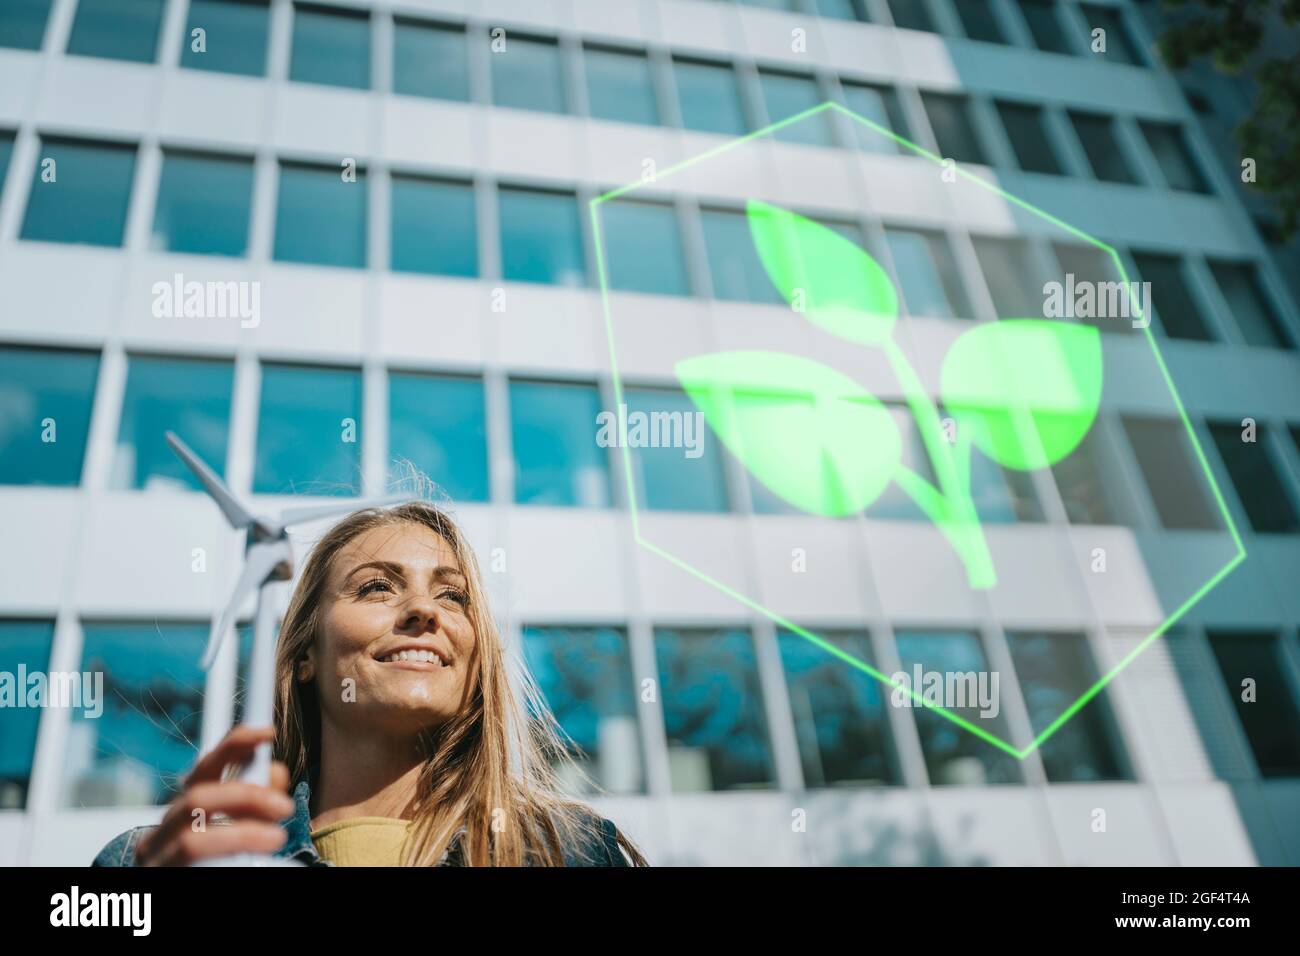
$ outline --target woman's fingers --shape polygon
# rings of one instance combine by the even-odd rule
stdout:
[[[272,854],[283,846],[287,838],[287,832],[276,824],[253,821],[245,821],[211,827],[204,831],[184,831],[176,835],[156,857],[149,857],[140,865],[149,866],[185,866],[203,860],[239,853]]]
[[[253,727],[239,725],[234,728],[209,752],[201,757],[185,780],[183,787],[187,788],[196,783],[219,781],[227,764],[249,762],[257,746],[273,739],[274,731],[272,727]]]

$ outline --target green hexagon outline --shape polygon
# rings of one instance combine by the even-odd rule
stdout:
[[[620,448],[633,532],[636,543],[772,621],[886,685],[907,691],[919,706],[926,707],[1006,753],[1022,761],[1045,742],[1151,644],[1181,618],[1247,557],[1245,547],[1161,354],[1149,323],[1142,328],[1230,534],[1239,551],[1228,563],[1200,587],[1106,674],[1102,676],[1028,745],[1021,750],[940,705],[929,702],[910,687],[901,687],[872,666],[713,578],[642,536],[629,451],[625,444]],[[675,164],[652,178],[652,183],[830,108],[890,139],[901,146],[942,166],[945,160],[838,103],[827,101]],[[647,180],[639,180],[601,194],[588,202],[616,404],[624,403],[612,324],[603,242],[598,213],[599,205],[646,185]],[[1141,319],[1142,311],[1132,296],[1129,277],[1116,249],[968,172],[954,161],[953,169],[968,180],[1102,250],[1110,256],[1129,293],[1134,312]]]

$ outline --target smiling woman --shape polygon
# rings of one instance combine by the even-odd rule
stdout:
[[[390,509],[363,509],[338,522],[315,546],[304,567],[282,624],[277,653],[275,728],[237,728],[197,764],[158,827],[138,827],[114,839],[96,858],[95,865],[181,865],[240,852],[271,853],[314,865],[646,865],[643,856],[612,822],[561,793],[554,763],[570,759],[556,723],[525,672],[518,697],[508,678],[503,644],[489,612],[476,559],[460,531],[443,511],[418,500]],[[231,779],[230,771],[273,734],[274,761],[271,788]],[[197,809],[230,821],[196,831],[191,824]]]

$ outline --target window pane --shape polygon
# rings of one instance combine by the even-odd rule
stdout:
[[[567,111],[561,56],[557,43],[510,37],[503,51],[493,51],[490,56],[492,67],[493,103],[498,106],[562,113]]]
[[[99,362],[99,353],[8,346],[0,348],[0,484],[77,485],[80,481]]]
[[[202,489],[197,479],[165,442],[165,433],[171,429],[205,461],[218,476],[223,476],[226,462],[233,381],[233,364],[228,361],[130,356],[128,366],[128,375],[110,485],[115,488],[144,489],[155,487]]]
[[[1074,453],[1051,467],[1070,524],[1110,525],[1121,523],[1120,512],[1112,490],[1106,480],[1106,464],[1094,427],[1084,438]]]
[[[1208,187],[1187,145],[1183,131],[1178,125],[1150,122],[1139,122],[1140,126],[1149,146],[1159,165],[1170,189],[1207,193]]]
[[[845,104],[852,112],[905,139],[909,137],[894,90],[862,84],[841,83]],[[864,151],[893,153],[903,151],[903,147],[879,132],[854,119],[850,119],[858,147]]]
[[[1074,313],[1080,323],[1092,326],[1103,332],[1136,334],[1134,304],[1129,287],[1123,285],[1111,255],[1094,246],[1062,243],[1053,243],[1053,249],[1061,270],[1058,280],[1064,283],[1063,292],[1073,288],[1073,301],[1068,304],[1069,312]],[[1082,301],[1084,308],[1078,308],[1081,294],[1086,296],[1091,292],[1091,306],[1086,297]],[[1083,311],[1092,312],[1087,316],[1078,315]]]
[[[937,486],[937,481],[930,458],[915,417],[907,406],[900,402],[886,402],[886,407],[902,437],[902,449],[900,465],[910,469],[931,484]],[[865,510],[866,517],[873,520],[928,521],[927,517],[911,496],[904,492],[898,482],[890,482],[885,489]]]
[[[164,151],[151,244],[152,250],[237,256],[247,255],[253,176],[252,160]]]
[[[824,100],[814,78],[777,73],[760,72],[760,82],[769,120],[775,122],[786,119],[818,105]],[[772,133],[774,138],[781,141],[826,146],[834,144],[828,114],[824,111],[795,122]]]
[[[1127,30],[1121,14],[1117,9],[1081,3],[1080,9],[1088,25],[1089,33],[1089,53],[1093,56],[1103,56],[1108,62],[1141,65],[1142,59]],[[1091,31],[1102,28],[1105,32],[1105,54],[1091,53]]]
[[[926,92],[921,94],[940,153],[945,158],[952,158],[959,162],[983,164],[987,162],[980,145],[970,118],[968,101],[961,97]]]
[[[1300,524],[1295,505],[1270,453],[1265,426],[1256,424],[1254,441],[1243,440],[1243,427],[1238,423],[1210,423],[1209,430],[1252,527],[1258,533],[1292,533],[1300,531]]]
[[[1133,252],[1132,256],[1142,280],[1150,283],[1150,295],[1160,325],[1168,337],[1201,341],[1212,341],[1199,307],[1189,288],[1189,281],[1182,263],[1176,256]]]
[[[1036,273],[1028,249],[1023,241],[988,237],[971,237],[977,258],[999,318],[1021,318],[1042,315],[1043,309],[1041,294],[1042,283],[1031,279]]]
[[[1029,475],[1024,472],[1004,469],[981,453],[973,453],[971,464],[971,496],[980,519],[986,523],[1038,522],[1044,520]]]
[[[585,256],[577,203],[575,195],[502,187],[498,196],[504,277],[508,280],[546,283],[572,287],[586,286]]]
[[[905,229],[887,228],[885,233],[904,308],[913,317],[951,318],[968,317],[972,314],[963,292],[956,265],[945,238],[937,234]]]
[[[609,794],[643,793],[644,781],[634,687],[626,636],[622,630],[608,627],[594,628],[524,627],[523,646],[527,663],[552,713],[578,749],[570,751],[593,782]],[[568,792],[581,794],[594,792],[577,779],[563,781]]]
[[[394,25],[394,64],[393,89],[394,93],[467,102],[470,98],[468,49],[465,30],[409,20],[397,19]]]
[[[25,807],[33,764],[39,720],[44,707],[11,707],[7,708],[0,737],[0,810],[20,810]],[[53,637],[53,621],[16,620],[0,620],[0,674],[13,675],[14,689],[20,696],[27,693],[25,685],[17,681],[18,668],[23,667],[29,675],[36,672],[47,673]]]
[[[490,498],[484,391],[481,379],[394,372],[389,374],[389,466],[395,458],[409,459],[455,501],[486,501]]]
[[[1113,120],[1105,115],[1070,112],[1069,116],[1095,177],[1100,180],[1119,183],[1133,184],[1137,181],[1127,162],[1115,133]]]
[[[978,637],[968,633],[898,632],[897,646],[907,683],[895,674],[895,681],[976,726],[1006,741],[1007,733],[1001,709],[1000,687],[993,683]],[[892,699],[911,705],[932,785],[978,785],[1022,782],[1016,760],[935,711],[916,702],[907,691],[891,690]],[[942,692],[927,696],[931,687]]]
[[[6,47],[31,50],[37,50],[41,48],[51,6],[53,0],[6,0],[0,7],[0,47]]]
[[[967,37],[977,40],[996,43],[1005,43],[1006,39],[998,22],[996,14],[989,0],[953,0]]]
[[[14,134],[4,132],[0,132],[0,195],[2,195],[8,168],[9,160],[13,150],[14,140]]]
[[[1257,272],[1251,263],[1221,262],[1210,261],[1209,266],[1214,278],[1243,337],[1248,345],[1290,349],[1294,347],[1291,337],[1285,330],[1277,313],[1259,285]]]
[[[864,0],[816,0],[815,7],[818,14],[824,17],[846,20],[856,20],[862,22],[870,21],[865,5]]]
[[[658,510],[721,512],[728,508],[720,447],[691,399],[679,390],[628,388],[623,395],[627,411],[627,436],[638,502],[641,507]],[[618,436],[616,415],[610,426],[610,439]]]
[[[1075,634],[1007,633],[1007,641],[1034,734],[1041,734],[1099,679],[1084,636]],[[1047,778],[1051,783],[1080,782],[1129,779],[1116,750],[1117,733],[1107,690],[1103,689],[1060,727],[1039,748]]]
[[[653,125],[660,123],[649,61],[644,54],[587,47],[584,51],[584,65],[591,116],[596,118],[615,121]]]
[[[257,493],[354,496],[359,486],[362,384],[360,374],[355,370],[267,364],[263,366],[253,491]]]
[[[269,27],[269,6],[266,0],[190,0],[188,23],[182,43],[181,63],[183,67],[216,71],[251,76],[265,76]],[[200,28],[205,31],[204,49],[201,53],[194,50],[193,31]]]
[[[674,71],[683,123],[687,129],[731,135],[742,135],[748,129],[735,73],[729,65],[680,60],[674,60]]]
[[[67,53],[149,63],[154,60],[164,0],[79,0],[67,48]]]
[[[1055,0],[1020,0],[1020,7],[1036,46],[1043,51],[1067,54],[1073,52],[1070,43],[1061,26]]]
[[[391,269],[398,272],[468,276],[478,276],[477,222],[474,188],[472,184],[421,178],[394,174],[391,179]]]
[[[107,246],[122,246],[136,154],[135,147],[67,140],[44,139],[38,155],[21,235],[22,239],[80,243]],[[52,170],[56,179],[44,182],[42,165],[46,159],[53,160]]]
[[[364,170],[357,168],[355,182],[343,181],[341,169],[281,163],[275,232],[274,259],[279,261],[365,268],[367,262],[366,249],[367,181]]]
[[[1269,634],[1211,634],[1209,641],[1224,681],[1225,690],[1232,702],[1255,758],[1261,777],[1272,778],[1300,776],[1300,711],[1288,678],[1289,670],[1276,637]],[[1252,700],[1243,700],[1243,681],[1253,681],[1256,690]]]
[[[619,199],[600,203],[599,210],[607,281],[610,289],[689,296],[690,292],[677,216],[672,206]]]
[[[888,5],[894,22],[897,27],[935,32],[935,28],[924,0],[888,0]]]
[[[774,771],[753,642],[748,630],[738,629],[710,631],[655,628],[656,661],[663,694],[663,709],[673,792],[766,788],[774,786]]]
[[[370,89],[370,22],[367,14],[338,8],[295,5],[294,9],[290,80],[360,89]]]
[[[81,671],[103,671],[103,714],[89,719],[81,708],[73,710],[65,751],[65,807],[135,806],[166,803],[176,795],[196,759],[201,732],[204,673],[198,665],[208,636],[208,624],[171,624],[149,621],[141,623],[85,624]]]
[[[523,504],[556,505],[596,508],[609,506],[611,500],[607,452],[596,443],[600,398],[595,386],[578,384],[513,381],[509,385],[515,476],[515,501]]]
[[[997,107],[1020,168],[1027,171],[1059,175],[1063,172],[1044,125],[1045,115],[1041,107],[1024,104],[999,101]]]
[[[745,213],[716,210],[701,210],[701,217],[710,272],[712,277],[714,297],[720,299],[783,304],[784,301],[767,275],[752,241]]]
[[[892,754],[890,731],[880,684],[874,677],[833,656],[799,634],[782,630],[778,637],[806,788],[893,784],[899,782]],[[865,634],[825,632],[816,635],[865,663],[872,664],[870,644]]]
[[[1214,530],[1222,527],[1222,523],[1199,476],[1201,469],[1195,459],[1182,422],[1125,416],[1122,421],[1144,479],[1158,511],[1161,523],[1165,528]]]

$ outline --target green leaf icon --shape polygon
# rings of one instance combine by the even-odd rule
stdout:
[[[676,363],[678,380],[722,441],[768,489],[799,509],[820,515],[841,516],[853,514],[870,504],[887,486],[901,458],[901,439],[891,415],[881,403],[850,378],[814,360],[787,354],[758,351],[734,351],[696,356]]]
[[[941,375],[942,400],[954,417],[970,429],[976,446],[1004,467],[1026,471],[1046,467],[1069,456],[1090,429],[1098,408],[1102,382],[1102,353],[1099,333],[1096,327],[1034,319],[1007,319],[976,326],[961,334],[944,359]]]
[[[888,337],[898,315],[898,301],[893,285],[884,269],[859,246],[812,220],[756,200],[747,203],[747,216],[753,241],[767,274],[783,297],[806,314],[810,321],[834,335],[863,344],[876,344]]]

